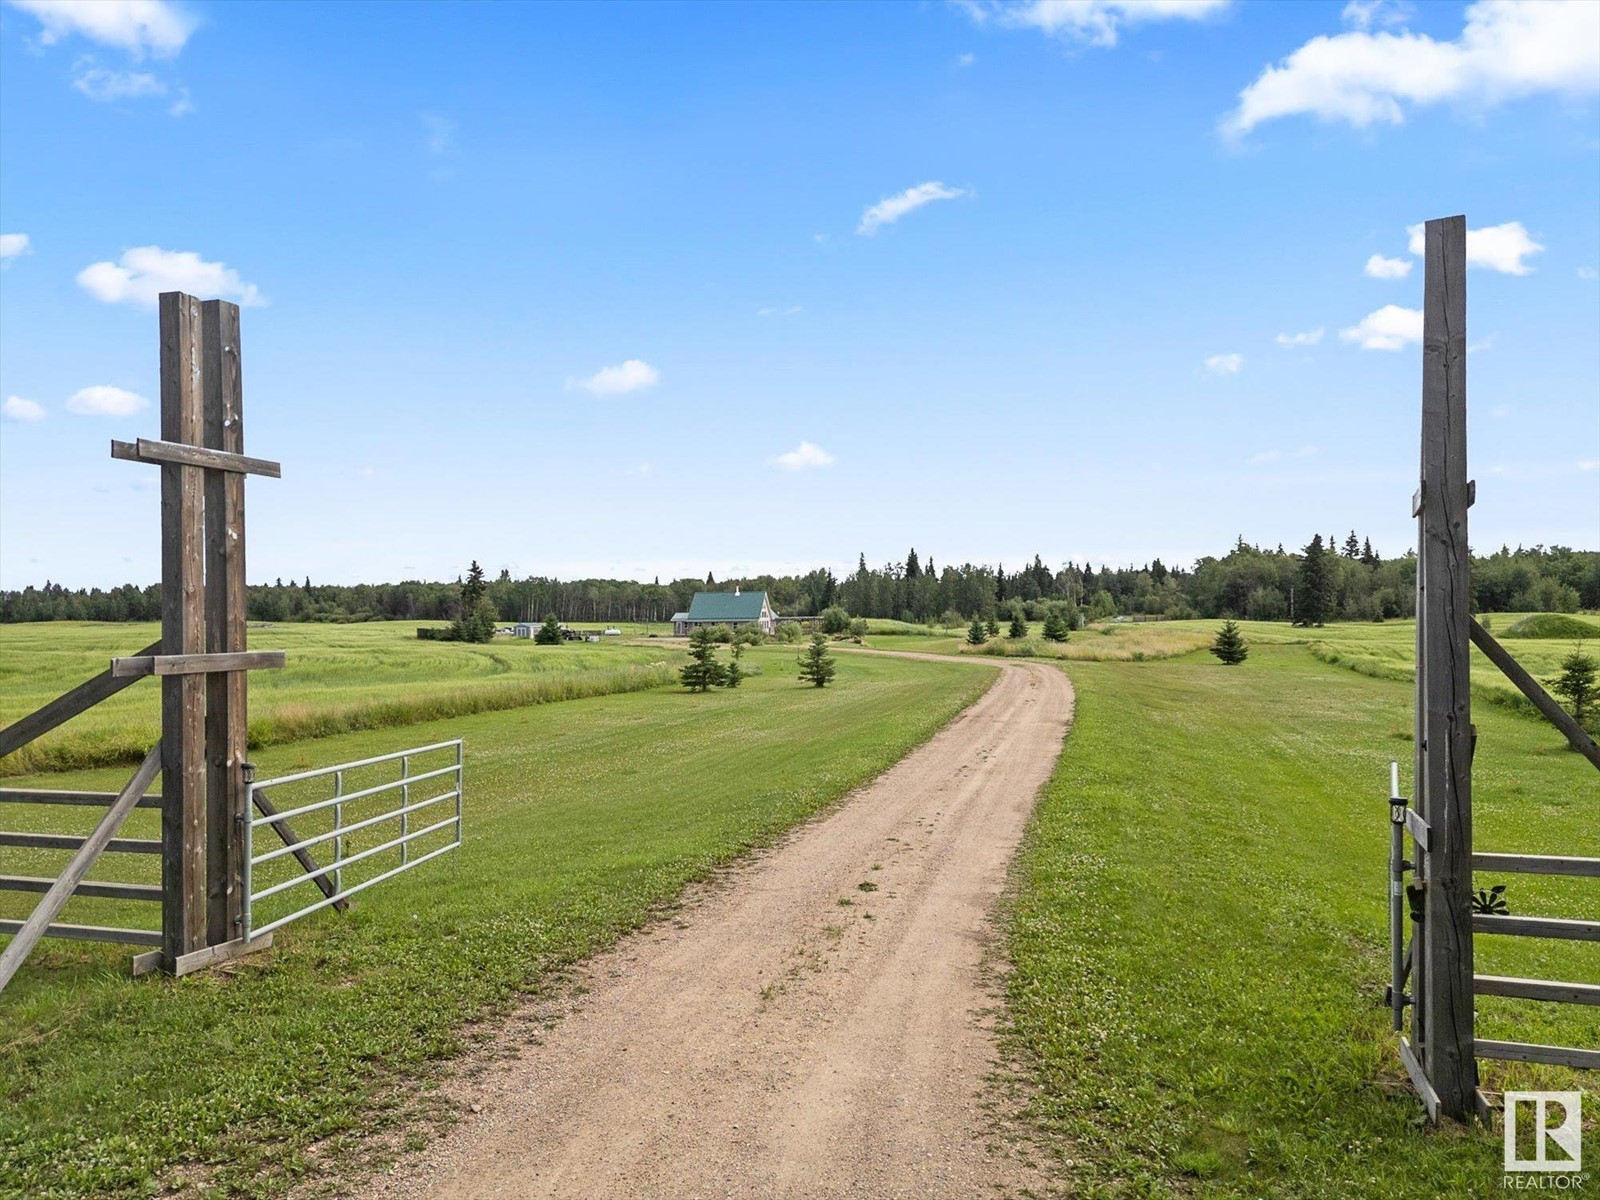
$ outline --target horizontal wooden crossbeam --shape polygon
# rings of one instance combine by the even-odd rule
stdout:
[[[144,900],[159,901],[163,898],[160,885],[83,881],[76,884],[72,892],[74,896],[130,900]],[[55,878],[0,875],[0,890],[40,893],[47,893],[56,882]]]
[[[117,793],[103,792],[16,788],[0,788],[0,803],[13,803],[108,807],[117,797]],[[161,795],[146,794],[139,799],[135,807],[156,809],[162,807]]]
[[[164,655],[160,654],[113,658],[111,662],[111,675],[121,678],[150,676],[189,675],[246,670],[283,668],[287,659],[284,651],[249,651]]]
[[[1481,914],[1472,914],[1473,932],[1478,933],[1600,942],[1600,922],[1571,919]]]
[[[161,945],[162,936],[159,930],[140,930],[71,924],[51,924],[45,927],[43,936],[73,939],[155,946]],[[0,920],[0,934],[16,934],[21,931],[24,921]]]
[[[0,846],[40,849],[76,850],[82,847],[86,839],[80,836],[22,832],[0,831]],[[107,852],[115,852],[160,854],[162,847],[160,839],[133,839],[113,838],[104,846]]]
[[[1600,1006],[1600,985],[1485,975],[1474,975],[1474,991],[1480,995],[1494,995],[1515,998]]]
[[[1600,858],[1494,853],[1473,853],[1471,866],[1476,871],[1600,878]]]
[[[1600,1070],[1600,1050],[1595,1050],[1481,1039],[1476,1039],[1474,1048],[1477,1057],[1568,1066],[1583,1069]]]
[[[132,443],[113,440],[111,444],[111,456],[116,459],[155,464],[184,465],[281,479],[281,463],[225,451],[183,444],[141,438]]]
[[[108,669],[24,717],[0,730],[0,758],[10,754],[93,706],[131,685],[135,679],[115,676]],[[139,655],[149,655],[161,650],[160,640],[140,650]]]

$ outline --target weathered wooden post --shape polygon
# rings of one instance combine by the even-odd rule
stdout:
[[[207,940],[210,945],[225,944],[243,934],[243,824],[249,817],[245,769],[248,741],[247,672],[236,670],[206,674],[207,816]],[[212,470],[205,473],[206,650],[213,653],[243,652],[246,648],[247,600],[245,562],[244,473]],[[211,299],[200,304],[204,402],[203,443],[206,448],[237,454],[243,453],[241,352],[239,308],[235,304]]]
[[[183,673],[162,676],[163,914],[163,955],[167,965],[206,946],[208,933],[206,879],[206,679],[199,674]],[[194,464],[174,461],[161,463],[162,573],[162,656],[201,654],[206,650],[204,586],[205,493],[202,469]],[[203,373],[200,301],[175,291],[159,296],[161,435],[164,442],[194,447],[202,444]]]
[[[1474,1046],[1472,895],[1471,764],[1473,745],[1470,705],[1469,656],[1470,597],[1467,516],[1473,489],[1466,472],[1466,224],[1463,215],[1426,222],[1423,351],[1421,483],[1416,506],[1418,520],[1415,793],[1429,841],[1421,851],[1423,915],[1420,943],[1413,955],[1416,995],[1412,1031],[1441,1114],[1464,1120],[1477,1110],[1477,1073]]]

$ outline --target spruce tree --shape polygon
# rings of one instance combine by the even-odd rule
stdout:
[[[1236,665],[1246,660],[1248,653],[1247,645],[1234,621],[1227,620],[1217,634],[1209,651],[1225,665]]]
[[[1370,538],[1364,540],[1360,558],[1362,564],[1369,567],[1378,565],[1380,560],[1373,550],[1371,545]]]
[[[975,616],[972,621],[968,631],[966,640],[968,644],[976,646],[986,644],[988,637],[985,626],[979,617]]]
[[[1304,549],[1295,594],[1295,624],[1303,626],[1321,626],[1332,613],[1332,575],[1321,535],[1317,534]]]
[[[691,633],[689,651],[690,661],[680,669],[680,679],[686,689],[704,692],[723,683],[726,677],[726,669],[716,658],[717,644],[709,627],[699,626]]]
[[[1043,629],[1043,635],[1047,640],[1055,642],[1065,642],[1069,639],[1071,628],[1066,614],[1060,606],[1052,605],[1047,614]]]
[[[732,644],[730,660],[724,670],[723,685],[729,688],[735,688],[739,687],[745,675],[741,662],[743,643],[737,640]]]
[[[806,652],[796,661],[800,669],[799,680],[813,684],[817,688],[824,687],[833,680],[836,670],[835,658],[828,651],[827,640],[821,633],[813,634]]]
[[[1360,557],[1360,543],[1353,529],[1352,529],[1344,542],[1343,551],[1345,558],[1356,559]]]
[[[546,616],[540,627],[535,633],[534,640],[538,645],[559,645],[564,640],[559,620],[555,614],[551,613]]]
[[[1029,629],[1022,607],[1014,604],[1008,631],[1008,638],[1015,640],[1025,639],[1028,635]]]
[[[992,638],[1000,636],[1000,628],[997,618],[992,614],[985,620],[985,631],[988,637]]]
[[[1553,689],[1567,701],[1574,717],[1580,724],[1584,723],[1596,701],[1600,699],[1600,688],[1596,684],[1597,664],[1593,657],[1585,653],[1580,642],[1560,663],[1561,673],[1553,683]]]

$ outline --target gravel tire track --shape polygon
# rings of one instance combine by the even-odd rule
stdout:
[[[777,846],[693,895],[676,919],[644,929],[590,962],[563,1015],[547,1028],[526,1022],[507,1030],[515,1056],[492,1061],[461,1092],[472,1116],[356,1193],[373,1197],[914,1197],[918,1200],[1010,1194],[1042,1183],[1023,1158],[1000,1143],[986,1102],[996,1055],[990,1019],[1000,1000],[984,983],[983,957],[994,935],[990,920],[1037,795],[1053,769],[1072,715],[1073,691],[1065,673],[1052,665],[1004,662],[993,686],[930,741]]]

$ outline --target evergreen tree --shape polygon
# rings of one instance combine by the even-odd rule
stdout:
[[[1360,557],[1361,547],[1353,528],[1345,540],[1343,547],[1344,558],[1355,559]]]
[[[715,586],[715,581],[712,572],[708,571],[705,583],[707,588],[711,588]]]
[[[731,658],[724,671],[723,685],[729,688],[738,688],[746,674],[741,664],[743,645],[741,641],[736,640],[731,646]]]
[[[1321,535],[1317,534],[1304,549],[1295,594],[1295,624],[1303,626],[1321,626],[1332,613],[1333,587],[1332,575]]]
[[[1596,701],[1600,699],[1600,690],[1596,684],[1597,664],[1593,657],[1585,653],[1580,642],[1560,663],[1561,673],[1553,683],[1553,689],[1567,701],[1574,717],[1580,724],[1584,723]]]
[[[986,635],[990,638],[998,637],[1000,633],[1000,628],[997,617],[991,614],[985,621],[985,629]]]
[[[967,634],[967,644],[976,646],[985,644],[989,638],[984,625],[980,618],[975,616],[972,621]]]
[[[476,609],[478,599],[485,595],[487,588],[483,570],[477,561],[472,560],[466,580],[461,586],[461,609],[463,614],[470,614]]]
[[[699,626],[691,633],[688,653],[691,661],[680,669],[680,679],[686,689],[704,692],[723,683],[726,678],[726,669],[716,658],[717,645],[710,627]]]
[[[1364,540],[1360,557],[1362,564],[1369,567],[1378,565],[1380,560],[1373,550],[1370,541],[1370,537]]]
[[[819,688],[824,687],[833,680],[836,670],[835,658],[829,653],[825,636],[818,633],[813,635],[806,651],[797,661],[799,668],[799,679],[804,682],[808,682]]]
[[[905,566],[905,577],[908,579],[916,579],[920,577],[921,572],[917,555],[914,546],[909,552]]]
[[[1043,628],[1043,635],[1047,640],[1055,642],[1065,642],[1069,639],[1071,627],[1065,611],[1058,605],[1052,605],[1047,614]]]
[[[1027,638],[1029,630],[1023,608],[1019,605],[1013,605],[1011,618],[1008,631],[1008,637],[1015,640]]]
[[[558,645],[562,643],[563,637],[559,620],[554,613],[549,613],[533,636],[537,645]]]
[[[999,564],[996,571],[995,596],[996,603],[1003,603],[1006,598],[1006,579],[1003,564]]]
[[[1236,665],[1246,660],[1248,653],[1247,645],[1234,621],[1227,620],[1217,634],[1209,651],[1225,665]]]

